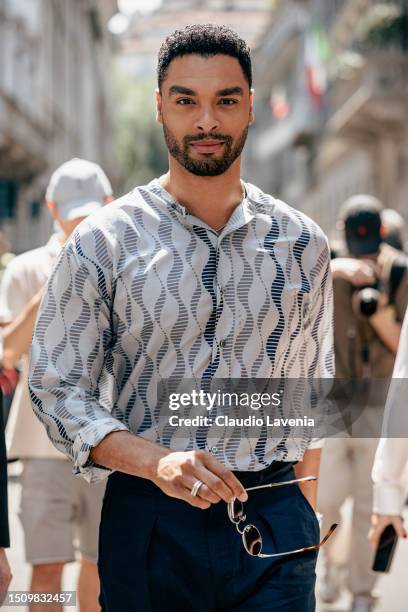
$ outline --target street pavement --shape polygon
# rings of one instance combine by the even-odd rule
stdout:
[[[408,612],[408,541],[399,540],[393,563],[391,574],[381,576],[378,585],[378,589],[381,595],[379,602],[374,612]],[[20,486],[15,476],[11,480],[9,487],[9,501],[11,536],[13,545],[9,552],[9,557],[13,575],[13,579],[10,590],[28,590],[30,578],[30,568],[24,560],[23,536],[17,512],[20,492]],[[78,563],[71,563],[66,566],[63,578],[63,590],[75,590],[78,571]],[[337,604],[329,606],[318,603],[317,612],[348,612],[350,601],[346,593]],[[1,609],[8,612],[27,612],[27,607],[5,606]],[[78,608],[70,607],[63,608],[65,612],[76,612]],[[408,523],[408,510],[405,514],[406,525]]]
[[[408,541],[399,539],[392,564],[392,571],[388,574],[379,574],[379,578],[376,587],[379,597],[377,604],[375,607],[375,612],[408,612]],[[344,592],[339,600],[334,605],[326,605],[318,601],[316,612],[349,612],[351,604],[351,598],[349,592]],[[342,510],[342,516],[341,521],[346,522],[346,529],[344,524],[340,526],[346,533],[351,522],[351,517],[352,505],[351,500],[347,500]],[[347,558],[347,551],[345,546],[345,550],[339,551],[339,555],[343,560]],[[408,509],[404,513],[404,518],[406,525],[408,522]],[[350,537],[349,532],[344,538]]]
[[[20,486],[13,476],[9,485],[9,508],[10,534],[12,545],[8,552],[8,556],[12,570],[13,578],[10,586],[10,590],[17,591],[25,591],[29,589],[30,579],[31,575],[30,566],[25,562],[24,553],[24,545],[22,528],[17,514],[20,495]],[[79,565],[78,563],[69,563],[64,569],[62,589],[74,591],[77,580]],[[5,606],[0,609],[9,612],[28,612],[28,608],[23,606]],[[64,608],[64,612],[77,612],[78,608],[72,606]]]

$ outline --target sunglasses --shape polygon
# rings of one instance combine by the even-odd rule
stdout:
[[[281,557],[294,554],[298,554],[307,551],[319,549],[329,539],[339,524],[334,523],[320,542],[315,545],[278,553],[270,554],[262,553],[262,537],[260,532],[256,526],[252,524],[246,525],[242,530],[240,526],[246,519],[243,502],[235,499],[228,504],[228,515],[230,520],[235,526],[237,530],[241,535],[244,548],[249,555],[261,558]],[[306,476],[306,477],[275,483],[270,483],[245,489],[247,492],[267,488],[273,488],[303,482],[307,482],[317,480],[315,476]]]

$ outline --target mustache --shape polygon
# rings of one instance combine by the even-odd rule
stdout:
[[[232,137],[228,135],[224,134],[214,133],[210,133],[206,134],[188,135],[183,138],[183,144],[189,144],[193,142],[198,142],[204,140],[219,140],[224,142],[228,142],[232,141]]]

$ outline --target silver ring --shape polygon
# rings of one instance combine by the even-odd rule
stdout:
[[[199,490],[202,485],[204,484],[203,481],[199,480],[197,480],[194,484],[191,490],[191,494],[193,497],[197,496]]]

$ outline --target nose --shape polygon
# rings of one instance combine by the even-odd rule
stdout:
[[[210,132],[219,129],[220,123],[214,114],[211,109],[206,109],[201,113],[196,122],[195,126],[198,130],[206,132]]]

